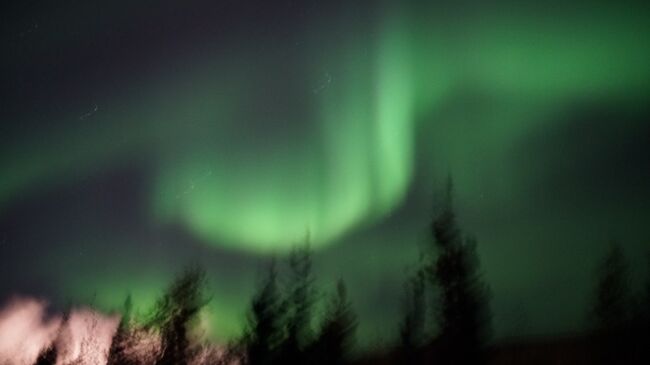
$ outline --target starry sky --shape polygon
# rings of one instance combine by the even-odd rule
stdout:
[[[0,7],[0,300],[19,294],[48,298],[57,307],[84,302],[108,311],[119,307],[129,292],[139,310],[145,311],[179,270],[193,262],[207,269],[213,296],[209,309],[214,336],[222,340],[237,335],[245,319],[245,309],[262,269],[271,257],[281,258],[309,235],[319,285],[324,294],[340,276],[346,281],[361,324],[359,334],[364,342],[389,340],[396,330],[403,282],[427,241],[427,228],[449,174],[454,179],[456,208],[464,231],[476,237],[484,274],[491,287],[494,325],[497,336],[559,333],[587,328],[586,314],[595,266],[613,238],[622,244],[637,275],[642,276],[642,259],[649,246],[650,198],[650,6],[625,2],[418,1],[68,1],[7,1]]]

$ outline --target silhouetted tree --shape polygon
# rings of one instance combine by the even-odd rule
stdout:
[[[622,334],[618,334],[618,336],[629,337],[629,346],[625,350],[631,351],[630,359],[632,363],[640,363],[645,364],[650,363],[650,251],[646,256],[646,267],[644,271],[645,279],[641,284],[642,286],[640,291],[634,299],[634,312],[629,320],[629,324],[623,326],[624,330]]]
[[[598,279],[596,289],[596,295],[594,309],[596,324],[599,330],[610,331],[622,327],[628,319],[629,309],[628,266],[621,248],[617,243],[612,242],[606,255],[600,264],[597,271]]]
[[[269,270],[266,278],[259,290],[252,299],[250,311],[248,317],[248,325],[243,342],[243,346],[245,354],[243,361],[249,365],[266,365],[276,363],[279,358],[278,347],[285,338],[283,323],[284,306],[278,288],[276,266],[274,260],[269,266]]]
[[[438,286],[438,305],[435,310],[439,332],[438,344],[441,357],[444,362],[452,364],[476,364],[484,361],[483,352],[489,329],[488,289],[481,279],[475,239],[464,239],[457,225],[452,203],[452,186],[451,178],[448,182],[445,203],[442,210],[432,223],[432,234],[437,257],[431,268],[432,283]]]
[[[357,320],[347,296],[347,291],[343,280],[338,280],[336,294],[332,297],[328,307],[324,315],[323,321],[317,338],[314,343],[315,357],[315,362],[319,364],[335,365],[344,364],[348,361],[351,349],[354,344],[354,336],[357,325]]]
[[[425,337],[426,310],[425,289],[426,284],[425,275],[425,270],[420,267],[407,281],[405,287],[405,296],[403,302],[403,317],[400,323],[399,333],[400,335],[400,356],[403,363],[410,364],[416,364],[420,363],[420,358],[419,353]]]
[[[128,342],[131,320],[132,302],[130,293],[125,300],[123,307],[122,316],[115,334],[113,337],[108,357],[107,365],[131,365],[130,361],[124,353]]]
[[[597,268],[597,282],[595,292],[595,300],[593,311],[597,332],[599,337],[598,350],[602,364],[629,363],[630,347],[632,339],[629,326],[630,312],[630,300],[628,282],[628,266],[621,248],[616,242],[612,242],[606,254]]]
[[[52,345],[42,350],[37,359],[35,363],[35,365],[52,365],[56,364],[58,352],[55,345],[53,343]]]
[[[285,322],[286,330],[286,337],[282,344],[282,364],[302,364],[306,362],[308,357],[307,350],[313,338],[311,323],[312,319],[313,306],[315,299],[315,291],[313,287],[314,278],[312,272],[312,267],[311,252],[308,245],[303,247],[294,249],[291,253],[288,260],[289,272],[289,280],[287,284],[288,297],[286,298],[285,309],[287,313]]]
[[[185,365],[191,356],[188,334],[191,327],[199,312],[209,301],[205,295],[205,272],[198,268],[188,269],[173,282],[162,297],[158,301],[150,324],[161,330],[162,353],[156,364],[161,365]]]
[[[650,327],[650,250],[646,255],[646,265],[645,272],[646,276],[644,285],[644,289],[643,298],[641,304],[642,310],[645,315],[645,321],[647,326]],[[650,339],[650,334],[648,334],[648,339]]]
[[[642,308],[642,325],[638,335],[641,339],[639,346],[640,346],[640,356],[648,362],[647,360],[650,360],[650,251],[646,256],[646,277],[644,285],[644,293],[641,306]]]

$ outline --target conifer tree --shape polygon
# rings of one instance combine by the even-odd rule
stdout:
[[[124,354],[125,348],[128,345],[129,333],[131,322],[132,301],[130,293],[126,298],[123,307],[122,316],[118,325],[118,327],[112,340],[108,356],[107,365],[128,365],[131,363]]]
[[[641,305],[642,309],[641,309],[644,314],[646,326],[650,329],[650,250],[646,255],[646,266],[645,271],[646,277],[645,277],[643,297]],[[650,334],[648,334],[648,338],[650,338]]]
[[[403,317],[400,323],[400,356],[402,361],[407,364],[416,364],[420,363],[418,354],[423,343],[425,335],[426,311],[425,289],[426,285],[425,276],[425,272],[421,267],[416,273],[407,280],[405,288],[405,295],[403,303]]]
[[[624,325],[628,318],[629,312],[628,273],[628,266],[621,248],[617,243],[612,242],[607,253],[600,264],[597,270],[598,279],[596,289],[596,294],[594,312],[597,328],[602,331],[609,331],[619,329]]]
[[[173,282],[164,295],[158,300],[154,314],[150,324],[160,329],[162,342],[162,353],[155,365],[186,365],[191,355],[190,351],[189,332],[200,311],[208,302],[205,293],[205,274],[203,270],[197,268],[188,269]]]
[[[612,242],[606,254],[597,269],[597,281],[595,293],[595,301],[593,311],[598,338],[597,354],[602,364],[629,363],[632,345],[632,334],[629,327],[630,323],[630,300],[628,290],[628,266],[622,249],[616,242]]]
[[[432,223],[433,247],[437,254],[431,268],[432,283],[438,287],[438,304],[435,310],[439,335],[440,354],[443,362],[453,364],[475,364],[484,362],[483,353],[485,343],[489,330],[488,287],[482,282],[479,270],[479,262],[476,250],[476,241],[472,239],[464,239],[457,224],[452,202],[452,184],[450,179],[448,183],[445,202],[442,210]]]
[[[276,266],[273,260],[269,266],[268,274],[259,290],[252,299],[250,311],[248,317],[248,325],[242,347],[244,348],[245,355],[244,362],[249,365],[268,365],[276,363],[279,359],[278,347],[285,338],[283,323],[284,306],[278,288]]]
[[[332,297],[323,319],[319,335],[314,344],[316,354],[315,358],[318,364],[338,365],[344,364],[348,361],[352,347],[354,344],[354,337],[357,325],[357,320],[347,296],[347,291],[343,281],[339,280],[337,284],[336,294]]]
[[[639,345],[641,349],[640,353],[642,358],[650,359],[650,251],[646,256],[646,278],[644,284],[644,297],[641,304],[643,316],[641,328],[639,336],[642,339]]]
[[[289,272],[289,280],[287,286],[288,296],[286,299],[286,304],[287,317],[285,322],[286,330],[286,338],[283,342],[282,349],[283,364],[301,364],[306,362],[308,357],[307,350],[313,338],[311,323],[315,298],[315,294],[313,286],[314,280],[312,270],[311,252],[308,245],[304,247],[294,249],[291,253],[288,260]]]

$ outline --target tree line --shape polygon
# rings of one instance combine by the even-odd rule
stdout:
[[[146,321],[137,324],[132,318],[130,297],[126,300],[121,320],[107,355],[109,365],[186,365],[193,364],[216,365],[236,364],[247,365],[300,364],[317,365],[335,365],[372,363],[481,365],[488,362],[487,344],[491,334],[490,293],[481,273],[476,239],[463,233],[457,222],[452,199],[452,188],[450,182],[441,208],[430,222],[427,245],[413,271],[405,280],[401,317],[394,347],[382,350],[374,357],[355,356],[354,347],[358,323],[344,281],[340,279],[324,303],[319,302],[312,265],[312,255],[308,245],[294,249],[286,259],[288,269],[285,280],[280,280],[276,260],[271,261],[250,302],[243,334],[219,351],[195,342],[190,334],[197,322],[200,311],[210,300],[204,271],[199,268],[190,268],[177,277],[158,300]],[[628,269],[621,247],[614,244],[597,270],[597,282],[591,314],[596,328],[594,332],[599,351],[598,358],[605,364],[631,362],[648,356],[647,350],[650,346],[650,275],[646,283],[644,300],[635,301],[636,310],[631,310],[631,302],[628,297]],[[56,364],[56,347],[42,350],[36,365]],[[142,350],[144,339],[152,332],[157,340]]]

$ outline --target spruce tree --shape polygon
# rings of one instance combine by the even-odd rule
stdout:
[[[650,329],[650,250],[646,255],[645,279],[643,297],[641,305],[642,309],[641,309],[644,314],[645,322],[646,326]],[[648,334],[648,338],[650,339],[650,334]]]
[[[283,325],[283,320],[284,306],[278,288],[276,266],[273,260],[269,266],[268,274],[259,290],[253,297],[248,317],[248,324],[242,346],[245,353],[244,358],[244,362],[249,365],[268,365],[276,363],[279,359],[278,346],[284,341],[285,335]]]
[[[602,364],[625,363],[630,363],[632,333],[629,328],[630,322],[630,299],[628,289],[628,266],[621,248],[616,242],[612,242],[606,254],[597,269],[597,281],[595,293],[595,301],[593,311],[598,338],[597,354]]]
[[[449,180],[443,209],[433,222],[431,228],[434,250],[437,256],[430,269],[432,283],[438,287],[438,304],[435,310],[439,335],[439,351],[441,358],[445,363],[456,364],[476,364],[484,362],[483,351],[489,328],[488,290],[481,278],[479,270],[479,262],[476,250],[476,241],[472,239],[464,239],[457,224],[452,202],[452,184]]]
[[[131,363],[124,353],[129,341],[131,320],[132,302],[130,293],[126,298],[123,307],[122,316],[118,325],[118,327],[112,340],[108,356],[107,365],[128,365]]]
[[[161,330],[162,353],[155,365],[186,365],[191,355],[190,351],[189,332],[201,309],[207,304],[208,300],[205,294],[205,272],[198,268],[187,269],[187,270],[174,281],[163,296],[158,300],[154,314],[150,324]]]
[[[610,331],[619,329],[624,325],[628,318],[629,313],[628,272],[628,266],[621,248],[617,243],[612,242],[607,253],[600,264],[597,270],[598,279],[596,289],[596,295],[594,308],[594,312],[597,328],[602,331]]]
[[[650,250],[645,257],[644,279],[642,283],[641,289],[636,302],[636,313],[629,326],[629,342],[632,342],[628,349],[632,353],[630,357],[632,364],[638,363],[645,364],[650,363]]]
[[[311,323],[315,294],[313,286],[314,278],[312,272],[312,267],[311,252],[308,245],[303,247],[294,249],[291,253],[288,260],[289,272],[289,280],[287,284],[288,296],[286,300],[285,308],[287,312],[287,317],[285,321],[286,331],[286,336],[282,346],[282,352],[283,364],[301,364],[306,362],[308,357],[307,350],[313,338]]]
[[[337,284],[336,293],[332,298],[326,311],[324,317],[319,334],[314,344],[316,354],[315,359],[318,364],[337,365],[345,364],[349,359],[350,353],[354,343],[354,337],[357,325],[357,320],[347,296],[347,291],[343,281],[339,280]]]
[[[403,302],[403,317],[400,323],[399,333],[400,337],[400,357],[403,363],[408,364],[419,364],[419,352],[425,338],[426,304],[425,290],[426,286],[425,275],[425,271],[420,267],[407,281],[405,287],[405,296]]]

